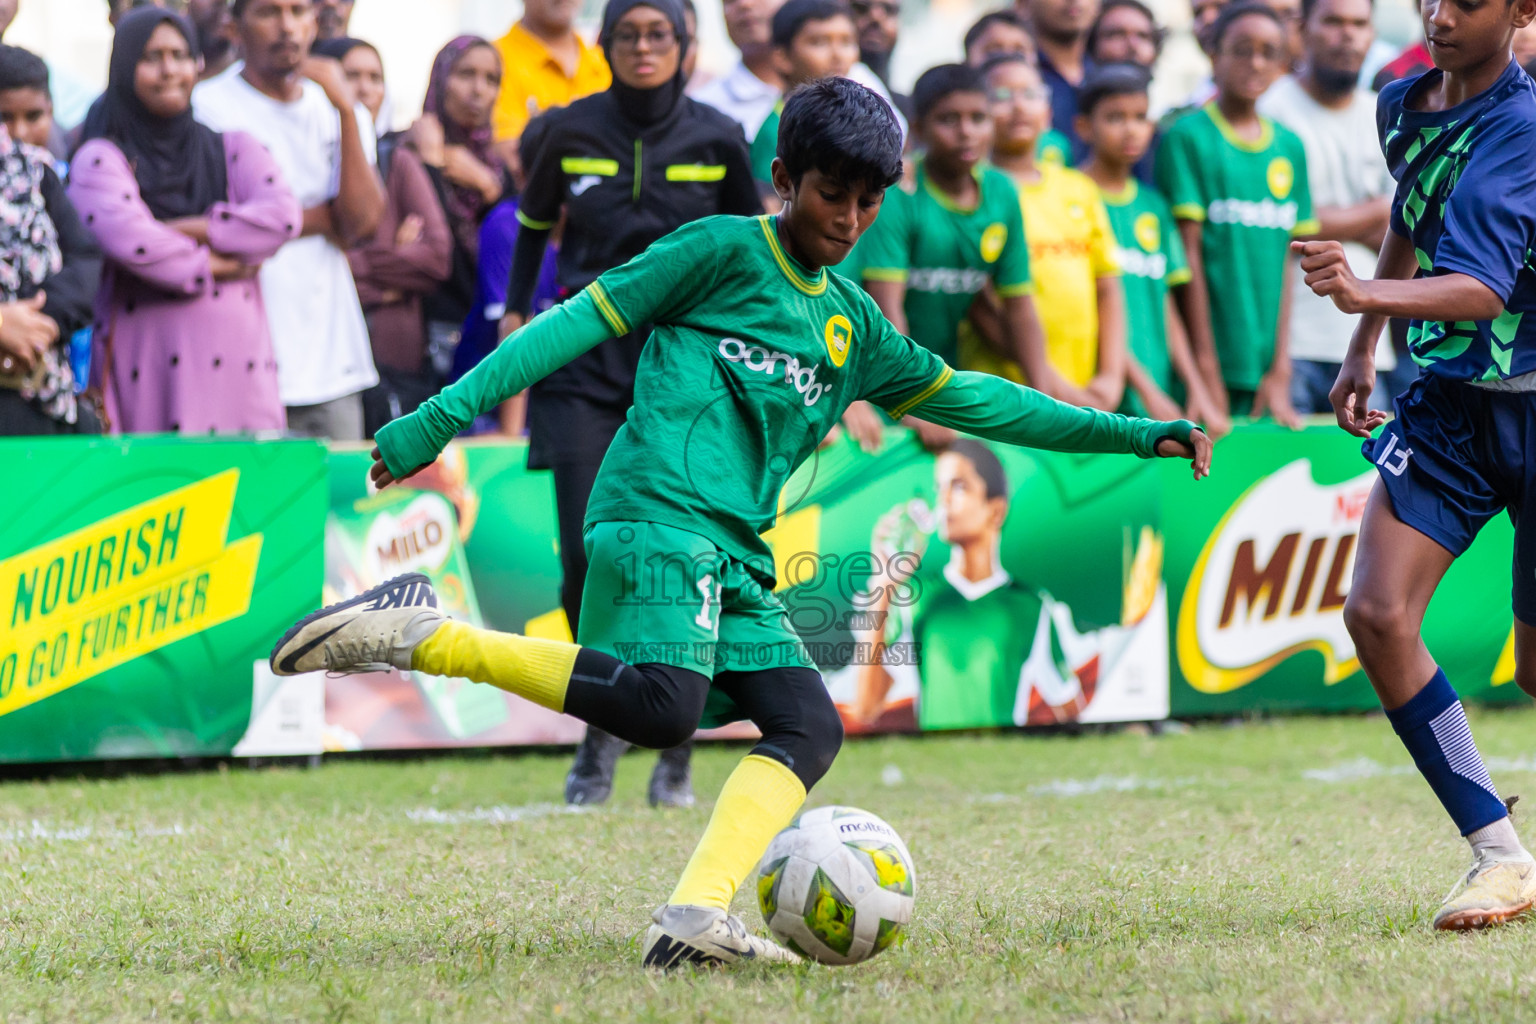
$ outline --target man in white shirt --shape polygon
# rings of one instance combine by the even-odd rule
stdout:
[[[748,140],[753,139],[781,96],[783,81],[775,65],[771,35],[771,20],[784,0],[723,0],[722,6],[727,35],[742,55],[737,65],[726,75],[713,79],[691,92],[692,98],[715,108],[740,123]]]
[[[1394,184],[1379,146],[1375,116],[1375,95],[1357,87],[1360,71],[1374,37],[1371,0],[1306,0],[1303,7],[1304,58],[1300,71],[1277,81],[1259,101],[1258,110],[1294,131],[1304,142],[1313,207],[1322,226],[1315,238],[1342,241],[1352,270],[1363,279],[1374,278],[1376,259],[1387,230]],[[1312,294],[1299,273],[1293,273],[1290,349],[1293,364],[1292,401],[1298,413],[1331,413],[1328,396],[1348,348],[1355,318],[1340,312],[1330,299]],[[1377,353],[1377,369],[1388,372],[1397,365],[1389,338],[1384,337]],[[1391,398],[1379,386],[1371,407],[1383,407]]]
[[[247,131],[268,148],[304,209],[302,234],[261,267],[260,279],[278,365],[280,395],[288,409],[289,431],[311,437],[360,440],[363,436],[361,392],[378,383],[366,325],[344,249],[374,232],[386,202],[374,166],[376,138],[369,114],[354,102],[337,62],[308,56],[317,32],[314,0],[233,0],[234,24],[246,60],[194,89],[193,101],[196,118],[218,131]]]

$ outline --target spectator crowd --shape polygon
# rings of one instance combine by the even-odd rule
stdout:
[[[906,96],[888,78],[903,26],[899,0],[721,0],[735,59],[718,77],[698,77],[695,0],[610,0],[595,40],[576,30],[577,0],[530,0],[502,38],[456,37],[438,53],[420,116],[401,118],[390,99],[385,54],[348,34],[354,0],[107,0],[115,33],[106,90],[66,124],[45,56],[0,44],[0,434],[96,432],[277,433],[357,441],[415,407],[483,358],[509,332],[687,221],[709,215],[775,212],[773,164],[782,97],[805,81],[844,75],[889,101],[908,133],[907,175],[839,273],[861,282],[891,321],[957,365],[1008,375],[1071,403],[1169,418],[1186,414],[1224,433],[1234,416],[1268,416],[1287,426],[1329,408],[1327,397],[1353,324],[1303,285],[1287,247],[1292,238],[1341,240],[1358,275],[1370,276],[1388,224],[1392,183],[1377,144],[1373,95],[1361,78],[1374,38],[1372,0],[1195,0],[1191,23],[1212,70],[1182,105],[1155,111],[1150,98],[1166,31],[1142,0],[1025,0],[981,15],[963,37],[964,63],[930,68]],[[575,554],[589,482],[628,406],[643,334],[604,344],[476,427],[531,439],[531,465],[555,470]],[[1379,352],[1381,404],[1413,369],[1400,337]],[[869,448],[887,425],[873,408],[854,406],[843,426]],[[1426,68],[1421,44],[1381,67],[1371,87]],[[907,422],[931,449],[953,440],[946,429]],[[0,3],[0,39],[19,5]]]

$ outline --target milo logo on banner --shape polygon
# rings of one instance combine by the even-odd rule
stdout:
[[[1229,509],[1203,547],[1188,581],[1178,618],[1175,649],[1183,675],[1196,690],[1217,695],[1242,687],[1299,651],[1314,650],[1323,654],[1325,683],[1334,684],[1359,670],[1354,647],[1344,625],[1342,610],[1350,581],[1359,526],[1375,475],[1374,470],[1342,483],[1324,486],[1314,482],[1310,460],[1302,459],[1282,467],[1253,486]]]
[[[61,692],[107,670],[247,613],[263,538],[259,533],[226,543],[240,471],[231,469],[103,518],[96,523],[0,561],[0,697],[0,717]]]

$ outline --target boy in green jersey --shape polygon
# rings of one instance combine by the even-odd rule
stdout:
[[[1216,99],[1179,119],[1169,128],[1158,151],[1155,176],[1178,221],[1191,270],[1191,281],[1178,295],[1200,368],[1214,399],[1236,415],[1271,415],[1284,425],[1300,425],[1290,400],[1289,313],[1290,238],[1317,231],[1310,198],[1303,145],[1298,136],[1256,112],[1256,101],[1287,66],[1287,34],[1280,18],[1266,5],[1244,1],[1223,9],[1210,32]]]
[[[913,90],[916,134],[926,154],[918,161],[913,185],[888,191],[878,220],[861,240],[852,258],[838,272],[861,282],[897,331],[910,336],[951,365],[957,362],[958,331],[979,293],[990,283],[1003,306],[1004,343],[1011,358],[1021,361],[1027,345],[1043,351],[1040,325],[1034,310],[1028,251],[1017,191],[1005,175],[982,163],[991,145],[992,125],[983,78],[978,70],[961,65],[941,65],[922,74]],[[954,439],[953,433],[915,419],[910,423],[928,447],[941,447]]]
[[[789,0],[773,14],[771,28],[775,67],[783,79],[786,96],[801,84],[828,77],[846,77],[859,59],[858,34],[851,10],[838,0]],[[782,102],[775,106],[751,142],[750,160],[753,171],[771,204],[778,200],[772,193],[771,167],[776,154],[782,106]]]
[[[705,218],[681,228],[523,328],[456,384],[379,432],[370,479],[383,487],[418,471],[475,417],[601,341],[651,323],[635,384],[635,404],[603,462],[587,509],[588,574],[577,645],[493,632],[446,620],[425,577],[409,575],[302,620],[277,643],[270,660],[275,672],[360,671],[384,664],[485,682],[593,724],[637,745],[666,748],[688,737],[701,724],[750,718],[763,737],[725,783],[704,835],[667,903],[655,911],[641,954],[648,967],[798,957],[748,932],[728,908],[739,885],[834,760],[843,734],[837,710],[775,592],[774,561],[760,534],[774,522],[784,484],[853,400],[868,399],[899,417],[907,412],[1007,443],[1192,459],[1197,478],[1209,472],[1210,441],[1193,423],[1141,420],[1068,407],[999,378],[957,372],[893,329],[864,291],[824,269],[841,261],[878,214],[884,191],[901,176],[901,130],[891,110],[873,91],[843,79],[826,79],[801,88],[785,104],[773,174],[781,216]]]
[[[1154,187],[1138,182],[1132,171],[1149,147],[1155,129],[1148,116],[1150,72],[1136,64],[1102,64],[1088,73],[1079,95],[1078,133],[1089,146],[1089,156],[1079,169],[1099,186],[1119,251],[1126,308],[1129,360],[1123,412],[1160,418],[1186,414],[1217,437],[1228,430],[1226,418],[1211,398],[1195,364],[1183,325],[1172,299],[1171,289],[1189,282],[1190,275],[1181,239],[1166,200]],[[1187,413],[1182,413],[1171,395],[1183,391]]]

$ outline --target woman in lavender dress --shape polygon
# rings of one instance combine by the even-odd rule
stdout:
[[[119,24],[114,43],[107,91],[84,125],[83,142],[72,163],[69,196],[106,252],[107,268],[98,297],[93,376],[103,392],[112,429],[124,432],[230,433],[283,430],[285,418],[257,269],[301,228],[302,211],[265,148],[244,133],[218,134],[195,121],[189,103],[200,65],[195,32],[180,16],[158,7],[134,9]]]

